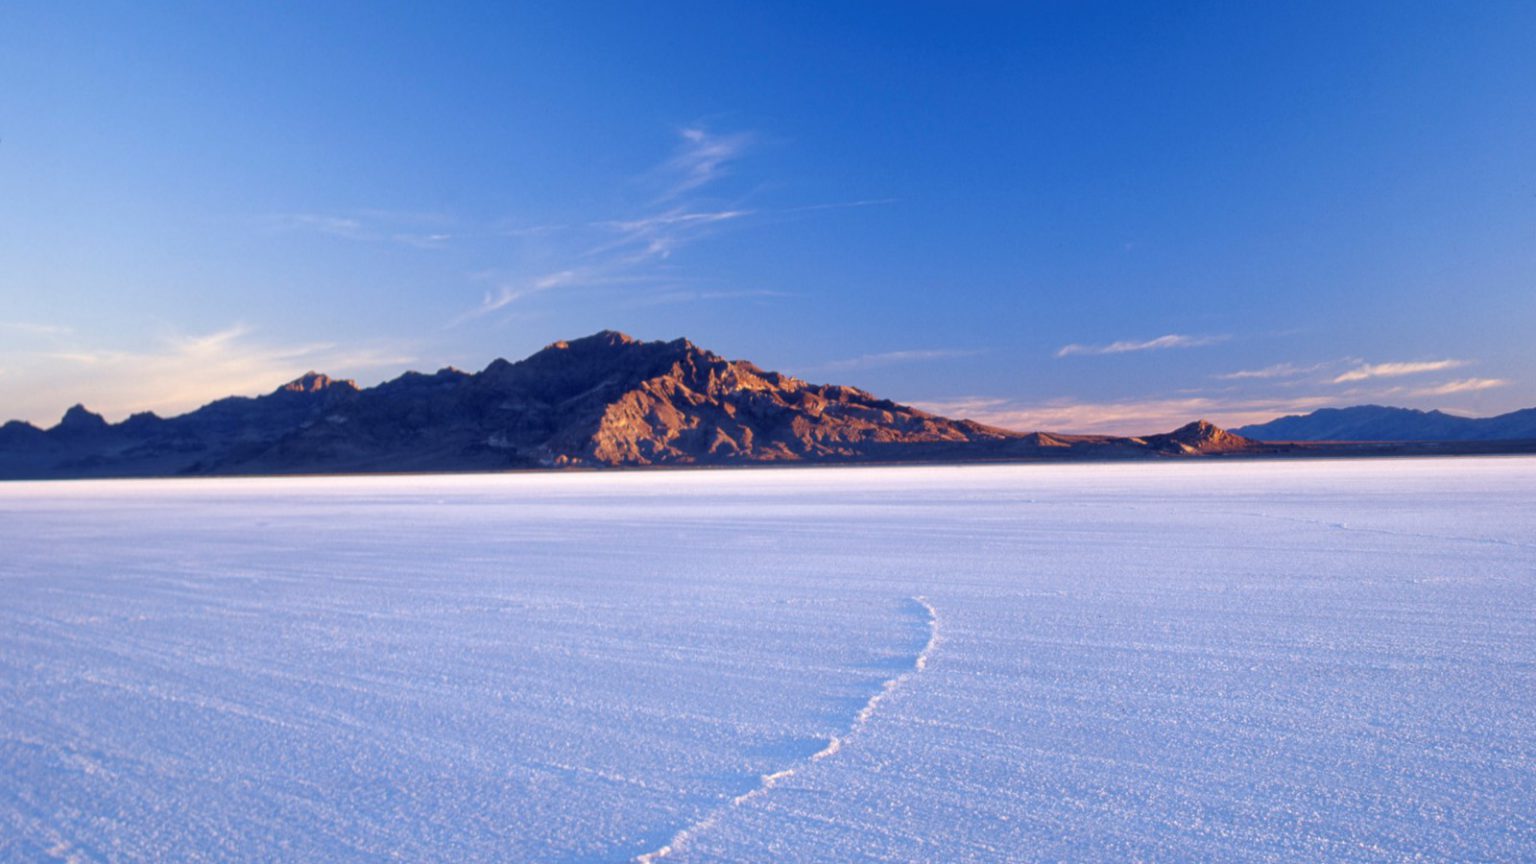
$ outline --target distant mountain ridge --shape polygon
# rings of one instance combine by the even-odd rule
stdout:
[[[1200,421],[1169,433],[1132,438],[1016,432],[938,416],[843,385],[817,385],[700,349],[687,340],[643,342],[612,330],[579,339],[555,342],[520,362],[497,359],[477,374],[446,368],[432,374],[409,372],[370,389],[312,372],[261,397],[227,397],[172,419],[139,413],[115,425],[77,404],[57,426],[45,430],[15,420],[0,427],[0,478],[494,470],[543,467],[742,464],[767,462],[948,461],[1087,458],[1116,459],[1245,454],[1277,450]]]
[[[1467,418],[1440,412],[1371,405],[1343,408],[1324,408],[1307,414],[1282,417],[1265,423],[1240,427],[1232,431],[1251,439],[1272,442],[1291,441],[1357,441],[1406,442],[1511,441],[1536,439],[1536,407],[1487,418]]]

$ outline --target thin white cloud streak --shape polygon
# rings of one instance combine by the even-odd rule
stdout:
[[[313,233],[360,242],[389,243],[430,251],[443,248],[457,236],[440,229],[452,221],[440,214],[365,209],[353,212],[339,214],[317,213],[285,213],[269,216],[263,221],[269,230]]]
[[[1300,366],[1287,362],[1256,369],[1236,371],[1212,376],[1219,380],[1267,380],[1296,377],[1318,371],[1327,364],[1316,364],[1308,366]]]
[[[500,285],[492,291],[486,292],[481,305],[473,314],[481,315],[496,311],[505,307],[516,301],[532,295],[582,281],[588,274],[576,269],[569,269],[547,274],[526,282],[511,282]]]
[[[982,353],[979,349],[916,349],[867,354],[856,357],[828,362],[812,368],[818,371],[835,372],[860,370],[912,363],[947,360],[973,356]]]
[[[621,234],[629,236],[648,236],[659,230],[672,227],[714,223],[742,217],[751,214],[751,210],[733,210],[709,212],[688,212],[678,209],[674,209],[649,217],[632,220],[612,220],[596,223],[599,226],[612,228]]]
[[[452,319],[445,326],[446,330],[504,310],[520,302],[541,294],[567,288],[612,286],[647,283],[652,281],[650,277],[625,272],[625,268],[613,262],[576,267],[527,278],[511,277],[495,273],[474,274],[474,278],[484,281],[495,281],[495,287],[484,292],[480,304]]]
[[[265,394],[312,368],[341,378],[373,370],[400,367],[414,360],[408,354],[371,346],[345,346],[329,342],[286,343],[265,341],[240,324],[201,335],[172,335],[145,349],[129,350],[76,345],[56,350],[5,356],[6,364],[25,388],[0,391],[0,403],[12,416],[48,427],[57,421],[67,407],[78,402],[115,420],[139,411],[152,410],[165,415],[185,412],[222,396]]]
[[[1378,378],[1398,377],[1457,368],[1468,365],[1468,361],[1456,359],[1443,359],[1445,360],[1409,362],[1393,362],[1374,364],[1363,364],[1334,378],[1333,383],[1352,383]]]
[[[1455,380],[1413,391],[1412,395],[1422,397],[1442,396],[1482,391],[1508,386],[1511,382],[1505,379],[1485,378],[1469,378],[1467,379]]]
[[[359,208],[348,212],[354,213],[359,218],[381,223],[400,225],[435,226],[440,227],[450,225],[456,221],[452,215],[443,211],[376,208]]]
[[[314,232],[326,235],[351,239],[366,239],[369,235],[364,231],[362,222],[354,218],[327,214],[311,213],[288,213],[271,216],[268,223],[273,227],[281,230]]]
[[[1059,358],[1081,355],[1110,355],[1155,350],[1178,349],[1201,347],[1217,344],[1231,338],[1225,335],[1207,336],[1193,336],[1181,334],[1169,334],[1144,341],[1120,341],[1099,345],[1072,343],[1062,346],[1054,355]]]
[[[616,251],[623,253],[622,261],[631,264],[639,264],[656,259],[666,259],[678,248],[698,238],[712,226],[752,215],[752,210],[690,211],[678,208],[634,220],[617,220],[595,223],[594,227],[609,231],[617,236],[583,254],[588,257]]]
[[[626,305],[633,307],[639,307],[728,300],[773,299],[797,296],[791,292],[771,290],[738,290],[704,291],[675,289],[638,297]]]
[[[21,337],[47,341],[55,341],[69,336],[74,332],[73,328],[67,326],[23,321],[0,321],[0,332],[15,334]]]
[[[391,241],[399,244],[425,250],[442,250],[448,242],[454,238],[452,234],[418,234],[398,233],[390,236]]]
[[[890,197],[886,198],[866,199],[842,202],[836,202],[780,208],[768,211],[767,212],[775,214],[795,214],[886,205],[900,203],[900,198]]]
[[[509,220],[501,220],[499,224],[493,227],[492,232],[495,236],[516,238],[543,237],[571,229],[573,225],[562,223],[523,225],[514,224]]]

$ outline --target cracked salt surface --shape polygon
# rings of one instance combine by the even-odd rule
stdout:
[[[536,861],[1525,860],[1536,849],[1536,459],[1273,462],[553,475],[0,484],[0,860],[525,860]]]

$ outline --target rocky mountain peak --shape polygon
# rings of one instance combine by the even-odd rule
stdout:
[[[318,393],[334,387],[355,391],[358,389],[354,381],[347,379],[334,379],[324,374],[312,370],[280,387],[278,392],[307,393]]]
[[[610,330],[603,330],[590,335],[571,340],[558,340],[546,346],[538,353],[555,352],[588,352],[596,350],[617,348],[643,343],[621,332]]]
[[[1227,434],[1224,430],[1204,419],[1199,419],[1176,429],[1170,434],[1181,439],[1200,440],[1213,440]]]
[[[597,388],[630,387],[699,358],[714,357],[698,350],[685,340],[645,342],[616,331],[606,330],[581,338],[554,342],[523,360],[514,363],[498,358],[481,373],[486,383],[500,390],[528,388],[543,398],[562,393],[571,396]]]
[[[1147,441],[1170,445],[1167,449],[1176,449],[1186,452],[1196,452],[1203,453],[1228,451],[1246,448],[1255,444],[1251,440],[1227,431],[1201,418],[1164,435],[1150,436]]]

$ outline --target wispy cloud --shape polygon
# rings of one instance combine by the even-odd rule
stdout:
[[[593,288],[653,284],[655,277],[639,272],[634,260],[605,259],[596,262],[545,273],[537,276],[522,276],[492,271],[476,274],[475,279],[494,282],[494,287],[485,291],[479,304],[449,321],[445,328],[457,327],[469,321],[494,314],[539,295],[571,288]],[[760,292],[758,296],[780,296]],[[679,298],[674,298],[671,302],[684,302]]]
[[[281,230],[314,232],[331,236],[353,239],[365,239],[368,235],[364,232],[362,222],[355,218],[330,214],[310,213],[287,213],[270,216],[267,221],[270,227]]]
[[[35,337],[62,337],[74,333],[73,329],[67,326],[20,321],[0,321],[0,330]]]
[[[6,365],[29,384],[26,390],[7,400],[6,409],[19,418],[49,425],[71,404],[79,401],[115,420],[142,409],[175,414],[227,395],[251,395],[267,392],[311,368],[344,377],[379,369],[396,370],[414,359],[402,351],[369,345],[345,345],[329,342],[271,342],[244,325],[236,325],[204,334],[171,334],[140,350],[75,344],[49,351],[6,355]]]
[[[1444,359],[1432,361],[1393,362],[1374,364],[1362,364],[1333,378],[1334,383],[1346,383],[1359,382],[1377,378],[1398,377],[1457,368],[1468,365],[1468,360]]]
[[[978,349],[918,349],[876,353],[823,363],[813,369],[831,372],[860,370],[919,362],[938,361],[974,356],[982,352]]]
[[[670,200],[713,182],[725,175],[730,164],[740,158],[753,141],[752,133],[742,132],[726,134],[713,133],[697,125],[679,130],[680,143],[677,151],[658,173],[667,184],[660,200]]]
[[[442,249],[457,236],[443,229],[453,221],[440,214],[368,209],[340,213],[301,212],[273,214],[261,220],[270,231],[310,233],[360,242],[388,243],[426,250]]]
[[[772,218],[890,203],[893,199],[868,199],[787,207],[722,206],[719,200],[704,196],[706,189],[729,174],[731,167],[749,150],[755,137],[751,132],[715,133],[697,125],[679,130],[676,152],[640,177],[642,185],[663,190],[635,214],[623,217],[499,228],[493,234],[525,245],[521,258],[538,264],[524,263],[494,271],[495,288],[484,292],[480,303],[449,322],[450,327],[499,312],[528,299],[572,289],[622,285],[648,286],[634,292],[634,304],[674,303],[742,296],[765,298],[788,296],[782,292],[678,289],[675,285],[684,280],[674,258],[681,250],[748,221],[759,225]]]
[[[1504,387],[1511,383],[1507,379],[1484,378],[1466,378],[1468,379],[1455,380],[1413,391],[1412,395],[1423,397],[1442,396],[1474,392]]]
[[[896,204],[902,199],[891,197],[886,198],[878,198],[816,204],[777,208],[768,212],[779,214],[797,214],[833,210],[858,208]]]
[[[486,314],[503,308],[516,301],[532,295],[567,285],[575,284],[586,278],[590,278],[590,274],[578,269],[569,269],[543,275],[526,282],[504,282],[492,290],[486,292],[481,304],[472,314]]]
[[[1144,351],[1203,347],[1225,341],[1231,337],[1223,335],[1195,336],[1180,334],[1169,334],[1144,341],[1117,341],[1105,344],[1094,345],[1073,343],[1062,346],[1055,354],[1057,358],[1079,355],[1111,355]]]
[[[315,234],[360,243],[396,245],[422,251],[485,255],[489,249],[502,248],[503,264],[486,268],[483,259],[466,268],[472,281],[490,281],[493,286],[480,292],[480,301],[446,322],[447,329],[498,313],[505,320],[508,308],[531,299],[582,289],[622,285],[649,286],[652,302],[685,302],[686,292],[655,293],[654,289],[685,282],[673,257],[685,248],[744,222],[761,225],[821,212],[890,204],[897,198],[869,198],[788,206],[758,207],[721,199],[716,184],[730,176],[758,139],[751,131],[718,132],[698,122],[678,129],[673,152],[623,185],[635,196],[635,210],[618,218],[564,219],[532,223],[497,220],[479,225],[439,212],[360,208],[280,213],[264,217],[260,223],[269,231]],[[698,299],[709,299],[720,292],[696,292]],[[784,296],[759,291],[757,297]]]
[[[500,229],[499,235],[538,244],[547,266],[539,269],[523,268],[496,275],[497,287],[485,292],[480,303],[448,323],[450,327],[497,312],[526,299],[560,289],[675,280],[675,275],[663,276],[660,267],[682,248],[700,240],[724,225],[754,215],[752,209],[712,207],[680,197],[725,176],[728,164],[740,157],[752,139],[750,132],[716,135],[696,126],[679,130],[680,143],[674,155],[648,173],[664,187],[664,192],[644,213],[626,218],[593,220],[574,224],[552,224]]]
[[[635,306],[651,306],[727,300],[774,299],[797,296],[791,292],[762,289],[744,290],[705,290],[671,289],[638,296],[628,305]]]
[[[542,237],[568,230],[574,226],[567,223],[526,224],[503,218],[492,225],[492,234],[499,237],[522,238],[533,238]]]
[[[453,239],[453,235],[440,233],[428,234],[395,233],[390,238],[393,242],[403,245],[426,250],[436,250],[444,248],[447,243]]]
[[[1212,376],[1219,380],[1239,381],[1244,380],[1269,380],[1295,377],[1318,371],[1328,364],[1317,364],[1302,366],[1287,362],[1250,370],[1241,370]]]
[[[594,223],[594,227],[611,232],[614,238],[586,252],[588,257],[612,251],[627,252],[626,263],[636,264],[669,257],[677,248],[700,237],[712,226],[749,216],[754,211],[742,209],[692,211],[681,208],[673,208],[666,211],[635,219],[606,221]]]

